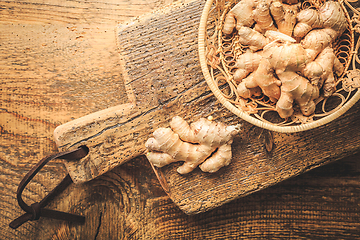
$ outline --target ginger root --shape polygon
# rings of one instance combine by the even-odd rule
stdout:
[[[260,33],[264,33],[268,30],[276,31],[279,27],[279,31],[290,36],[291,36],[294,26],[296,22],[296,15],[298,11],[298,5],[288,5],[298,3],[298,0],[287,1],[273,0],[242,0],[232,8],[227,15],[224,22],[223,33],[227,34],[231,34],[235,28],[239,31],[241,27],[246,27],[251,28],[256,22],[254,29]],[[275,24],[278,26],[277,28]]]
[[[323,24],[318,13],[319,12],[314,9],[305,9],[301,11],[300,11],[297,17],[298,25],[297,23],[294,29],[294,37],[303,38],[307,34],[313,29],[322,27]]]
[[[250,50],[256,51],[265,47],[269,42],[267,38],[260,33],[253,29],[248,27],[242,27],[238,30],[239,40],[239,41],[241,44],[249,46]]]
[[[297,5],[290,5],[282,3],[278,1],[274,1],[270,6],[270,11],[275,22],[277,26],[279,32],[283,33],[289,36],[292,36],[294,27],[296,23],[296,18],[297,14],[299,11],[299,6]]]
[[[237,69],[234,74],[233,77],[236,82],[239,82],[250,74],[251,72],[255,71],[258,67],[262,58],[261,54],[260,52],[254,53],[248,51],[238,57],[234,66]]]
[[[340,76],[344,70],[344,66],[342,64],[338,59],[335,54],[332,48],[328,47],[322,51],[314,61],[308,64],[304,70],[304,75],[309,79],[311,83],[319,88],[323,87],[324,97],[329,97],[335,90],[336,83],[335,81],[334,72],[338,76]]]
[[[319,97],[319,89],[315,86],[310,83],[307,79],[292,71],[287,71],[289,72],[284,72],[278,75],[282,82],[281,89],[281,95],[279,99],[276,104],[276,109],[279,114],[282,118],[290,117],[294,113],[293,107],[293,103],[296,102],[299,106],[301,111],[304,116],[308,116],[312,114],[315,110],[315,104],[314,100]]]
[[[276,102],[280,97],[281,92],[280,91],[281,81],[275,77],[269,62],[264,57],[260,62],[259,66],[256,71],[255,71],[246,78],[242,80],[242,81],[238,86],[237,91],[240,96],[245,98],[249,98],[253,95],[255,95],[251,90],[260,87],[263,93],[270,98],[271,101]]]
[[[315,101],[321,93],[327,98],[335,92],[336,82],[334,73],[339,77],[345,68],[336,56],[332,47],[335,41],[346,29],[348,24],[344,13],[339,3],[334,1],[327,1],[316,9],[307,9],[299,10],[298,0],[289,1],[279,0],[257,0],[253,1],[241,0],[225,17],[223,32],[230,35],[236,28],[240,43],[247,51],[237,57],[233,77],[237,84],[237,93],[241,98],[246,99],[263,94],[276,105],[275,108],[281,118],[292,117],[294,104],[298,105],[303,115],[309,116],[315,112]]]
[[[176,170],[181,174],[185,174],[190,172],[199,166],[202,171],[207,172],[217,172],[221,167],[229,165],[232,157],[231,146],[234,137],[240,130],[239,125],[233,126],[227,126],[219,121],[218,123],[202,118],[189,126],[187,122],[178,116],[173,118],[170,124],[170,128],[160,128],[155,130],[153,134],[154,138],[149,138],[145,144],[149,152],[146,155],[149,161],[156,167],[162,167],[173,162],[184,161],[184,164]]]
[[[254,11],[254,19],[256,23],[254,29],[259,32],[261,33],[265,33],[268,30],[275,30],[277,29],[274,24],[272,17],[271,17],[268,3],[265,1],[260,1]]]
[[[253,18],[253,11],[255,10],[259,0],[242,0],[232,8],[230,12],[226,16],[224,24],[223,31],[226,34],[230,34],[232,33],[235,25],[237,30],[244,26],[247,27],[251,27],[254,23],[255,22]]]

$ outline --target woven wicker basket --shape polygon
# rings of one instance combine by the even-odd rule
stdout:
[[[264,97],[249,99],[245,100],[236,95],[236,84],[232,78],[233,66],[237,56],[242,53],[236,42],[236,33],[231,36],[227,36],[222,33],[223,22],[225,14],[239,1],[215,0],[207,0],[200,21],[198,40],[200,62],[203,74],[208,85],[216,97],[226,108],[239,117],[259,127],[273,131],[282,132],[297,132],[312,129],[330,122],[342,115],[358,101],[360,97],[360,71],[357,69],[360,63],[358,55],[360,43],[357,35],[360,31],[360,13],[351,5],[352,0],[339,1],[345,13],[348,23],[348,28],[340,38],[336,42],[334,48],[338,59],[343,63],[345,70],[342,76],[337,79],[337,91],[329,98],[320,97],[316,101],[317,110],[313,115],[306,117],[297,110],[289,119],[281,119],[275,110],[274,104]],[[312,0],[310,1],[302,1],[302,8],[311,7],[317,1]],[[322,4],[323,0],[318,0],[318,4]]]

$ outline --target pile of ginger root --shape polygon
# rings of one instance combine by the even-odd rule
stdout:
[[[294,113],[294,107],[296,103],[304,116],[311,116],[315,111],[316,105],[314,101],[322,94],[325,98],[331,96],[336,89],[336,80],[335,73],[338,77],[344,72],[344,67],[334,53],[333,45],[346,29],[348,25],[345,15],[340,4],[336,1],[327,1],[317,8],[309,8],[300,10],[301,3],[296,0],[241,0],[226,14],[222,32],[226,35],[238,34],[240,44],[247,50],[237,57],[233,77],[237,85],[237,93],[241,98],[246,99],[263,94],[267,96],[275,105],[276,110],[281,118],[291,117]]]
[[[183,174],[189,173],[199,166],[202,171],[212,173],[217,171],[221,168],[230,164],[232,156],[231,146],[233,139],[240,131],[240,125],[228,126],[221,122],[215,122],[209,119],[201,118],[190,125],[181,117],[177,116],[170,121],[170,127],[164,128],[159,128],[155,130],[152,137],[148,139],[145,145],[148,151],[146,155],[150,163],[157,167],[162,167],[171,163],[181,161],[185,162],[177,170],[178,173]]]

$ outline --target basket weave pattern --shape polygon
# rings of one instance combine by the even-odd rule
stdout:
[[[238,84],[233,80],[234,67],[237,57],[244,53],[246,46],[242,46],[239,42],[238,34],[226,35],[222,33],[225,16],[238,1],[214,0],[208,0],[205,5],[199,29],[199,50],[200,62],[204,76],[210,88],[219,101],[234,114],[255,125],[269,130],[281,132],[295,132],[307,130],[323,125],[335,119],[341,115],[357,102],[360,97],[360,70],[358,70],[360,65],[359,52],[360,42],[358,36],[360,32],[360,14],[358,10],[352,6],[354,0],[349,0],[339,1],[347,19],[348,23],[348,28],[335,43],[333,48],[337,57],[345,67],[345,71],[336,81],[336,92],[329,98],[325,98],[321,96],[315,100],[317,108],[314,114],[308,116],[304,116],[295,105],[294,107],[295,111],[293,115],[286,119],[281,119],[275,110],[275,103],[271,102],[266,96],[254,97],[250,99],[244,99],[238,96],[236,89]],[[301,9],[310,8],[317,8],[323,4],[324,0],[310,0],[301,2]]]

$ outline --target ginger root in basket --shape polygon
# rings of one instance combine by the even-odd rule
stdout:
[[[189,126],[187,122],[178,116],[173,118],[170,124],[170,128],[158,128],[153,134],[154,138],[149,138],[145,144],[149,152],[146,155],[149,161],[156,167],[162,167],[173,162],[184,161],[184,164],[176,170],[181,174],[185,174],[191,172],[199,165],[200,169],[205,172],[217,172],[221,167],[226,166],[230,163],[232,157],[231,146],[234,137],[240,130],[239,125],[233,126],[228,126],[219,122],[215,122],[202,118]]]
[[[246,25],[250,16],[245,17],[246,21],[243,21],[244,17],[239,13],[241,9],[245,9],[244,5],[238,4],[228,14],[236,20],[236,27],[240,42],[247,51],[237,57],[234,67],[233,78],[238,85],[237,92],[239,96],[246,99],[259,95],[259,90],[273,102],[276,110],[283,119],[292,116],[294,111],[294,104],[298,105],[303,115],[308,116],[315,112],[315,101],[322,92],[324,97],[330,97],[335,90],[336,83],[334,73],[339,77],[344,69],[341,62],[337,58],[332,47],[335,41],[345,30],[347,26],[347,21],[339,3],[332,1],[325,2],[318,10],[312,9],[297,10],[298,5],[289,5],[276,0],[260,0],[254,1],[251,13],[252,25]],[[235,25],[227,24],[225,19],[224,28],[224,33],[232,32]],[[264,19],[270,13],[272,20],[267,24],[258,21],[259,16]],[[278,31],[273,31],[273,23]],[[268,5],[268,12],[263,8]],[[298,23],[294,20],[294,16],[297,17]]]

